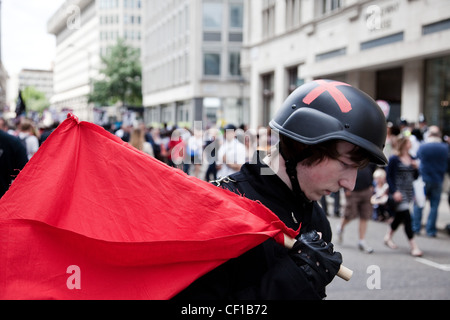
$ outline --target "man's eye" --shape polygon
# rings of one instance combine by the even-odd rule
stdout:
[[[341,160],[340,159],[341,164],[346,168],[359,168],[359,166],[355,163],[347,163]]]

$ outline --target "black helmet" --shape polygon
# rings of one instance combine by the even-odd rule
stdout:
[[[387,132],[386,119],[381,109],[375,101],[365,93],[345,83],[329,80],[317,80],[305,84],[296,89],[286,100],[270,124],[273,129],[292,139],[308,145],[312,145],[331,140],[343,140],[356,145],[368,151],[371,156],[371,161],[380,165],[386,165],[388,161],[383,153]]]

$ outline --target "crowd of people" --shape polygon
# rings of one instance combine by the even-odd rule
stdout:
[[[340,203],[334,208],[334,214],[342,217],[337,232],[338,241],[343,242],[345,226],[353,220],[359,218],[359,250],[369,253],[374,252],[365,239],[370,219],[387,221],[387,231],[383,241],[388,248],[397,249],[392,236],[403,223],[412,256],[423,256],[422,252],[414,238],[421,231],[424,204],[427,198],[431,203],[424,232],[431,237],[436,237],[436,223],[445,174],[449,172],[449,146],[437,125],[428,127],[424,120],[416,126],[402,121],[399,126],[386,125],[386,119],[376,102],[362,91],[345,83],[329,80],[316,80],[299,87],[288,97],[268,126],[250,130],[244,124],[239,127],[229,124],[221,128],[193,129],[173,127],[149,128],[144,124],[124,125],[117,129],[105,128],[120,139],[156,159],[205,181],[214,181],[217,186],[265,205],[289,228],[298,234],[290,247],[284,247],[269,239],[238,257],[231,259],[198,279],[176,297],[180,299],[206,298],[269,299],[323,299],[326,295],[326,287],[339,272],[342,262],[342,254],[334,251],[330,221],[326,218],[328,206],[326,198],[321,207],[318,202],[332,194],[339,200],[341,189],[345,194],[344,213],[340,214]],[[0,123],[0,158],[2,197],[17,174],[34,155],[53,128],[37,130],[33,123],[23,117],[14,129],[3,119]]]
[[[232,124],[228,124],[221,128],[212,127],[205,130],[197,129],[182,128],[175,126],[171,127],[164,123],[161,128],[147,127],[142,123],[138,125],[122,125],[118,130],[110,127],[104,128],[140,150],[147,153],[170,166],[183,170],[186,174],[194,176],[205,181],[213,181],[239,171],[243,163],[254,161],[253,157],[257,150],[267,151],[279,141],[276,136],[272,134],[270,127],[260,127],[256,130],[249,130],[247,125],[243,124],[238,127]]]
[[[414,238],[425,229],[425,234],[429,237],[436,237],[438,210],[444,186],[445,175],[450,173],[450,141],[442,135],[440,128],[436,126],[427,126],[423,118],[418,124],[409,124],[403,119],[398,126],[388,122],[388,132],[386,144],[384,151],[389,161],[387,167],[378,167],[371,165],[359,170],[354,191],[344,190],[346,200],[341,215],[341,207],[339,203],[340,195],[332,196],[335,200],[334,211],[336,216],[342,216],[336,232],[339,244],[343,242],[343,234],[345,226],[355,218],[359,218],[359,240],[358,247],[369,254],[375,251],[364,241],[367,230],[367,222],[371,219],[388,223],[388,229],[383,240],[386,246],[392,249],[398,249],[393,240],[393,236],[398,227],[403,224],[406,236],[409,242],[411,255],[416,257],[424,255]],[[424,222],[423,213],[426,201],[429,201],[429,211]],[[323,198],[322,205],[328,210],[327,200]]]
[[[424,201],[418,201],[419,195],[429,201],[429,212],[424,223],[426,235],[435,238],[437,231],[436,224],[441,196],[443,191],[445,174],[450,172],[450,142],[445,139],[437,126],[427,126],[424,120],[416,124],[409,124],[403,120],[397,125],[388,122],[388,133],[384,152],[390,164],[384,168],[371,165],[359,170],[354,191],[343,190],[345,202],[341,207],[341,192],[336,192],[331,195],[334,201],[334,215],[342,218],[337,230],[338,242],[342,243],[345,226],[353,220],[359,217],[359,249],[368,253],[375,251],[364,241],[369,220],[383,221],[390,225],[383,242],[390,248],[398,248],[391,238],[399,226],[404,223],[406,235],[411,245],[411,255],[421,256],[422,252],[413,238],[422,231]],[[267,152],[278,143],[278,137],[273,135],[270,127],[260,127],[257,131],[249,130],[246,125],[236,126],[230,123],[222,128],[210,128],[206,130],[191,130],[187,128],[169,127],[165,124],[160,128],[148,127],[143,123],[136,125],[124,125],[117,129],[110,127],[105,128],[134,147],[167,164],[205,181],[219,180],[239,171],[244,163],[257,161],[254,157],[257,151]],[[32,121],[23,117],[16,123],[0,118],[0,131],[16,138],[10,142],[18,147],[12,147],[11,156],[5,161],[6,155],[2,156],[1,196],[6,192],[18,172],[34,154],[58,124],[45,128],[39,127]],[[328,214],[327,196],[320,201],[324,210]],[[420,181],[419,188],[413,186]]]
[[[34,155],[42,144],[57,126],[56,122],[52,127],[38,127],[35,122],[26,118],[22,117],[14,121],[9,121],[4,118],[0,118],[0,198],[4,195],[17,175]]]

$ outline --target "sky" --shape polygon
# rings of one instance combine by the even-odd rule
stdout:
[[[54,35],[47,33],[47,22],[49,19],[66,0],[1,0],[2,6],[1,28],[2,54],[2,58],[3,64],[9,74],[13,75],[18,73],[25,68],[50,70],[55,54],[56,41]]]

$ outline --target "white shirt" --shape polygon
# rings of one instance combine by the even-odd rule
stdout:
[[[246,150],[244,145],[237,140],[234,139],[230,141],[224,140],[223,144],[218,151],[217,164],[222,164],[221,169],[217,172],[218,177],[225,177],[231,174],[237,172],[225,164],[244,164],[246,161]],[[225,155],[225,160],[223,159]]]
[[[19,132],[19,135],[18,135],[21,140],[25,141],[26,149],[28,157],[29,161],[33,155],[38,151],[39,147],[39,141],[37,137],[28,133],[24,132]]]

